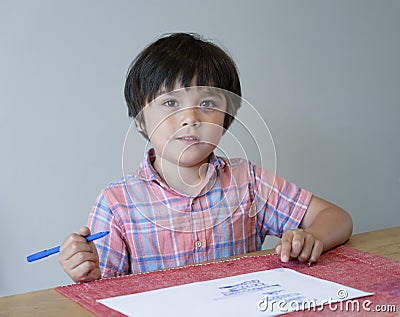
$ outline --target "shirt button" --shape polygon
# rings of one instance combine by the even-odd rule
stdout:
[[[200,248],[202,246],[202,242],[200,241],[196,241],[195,244],[196,248]]]

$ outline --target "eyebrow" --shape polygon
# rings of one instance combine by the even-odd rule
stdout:
[[[222,100],[224,100],[223,94],[215,90],[217,89],[210,89],[206,88],[201,90],[201,95],[204,95],[218,98]]]
[[[166,94],[167,95],[175,95],[179,93],[179,91],[175,90],[171,91],[167,91],[164,89],[162,89],[158,91],[155,95],[153,100],[154,100],[161,96]]]
[[[224,100],[225,98],[223,97],[225,97],[223,93],[217,91],[217,89],[203,88],[202,87],[199,91],[199,95],[203,97],[204,96],[211,97],[215,97],[219,99]],[[176,90],[168,91],[164,89],[159,90],[156,94],[154,98],[155,99],[163,95],[168,95],[173,96],[177,95],[181,93],[181,90],[185,89],[186,90],[194,87],[196,86],[192,86],[188,87],[180,88]]]

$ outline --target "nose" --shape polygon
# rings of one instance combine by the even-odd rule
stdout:
[[[200,121],[200,120],[197,107],[188,107],[188,108],[181,110],[180,117],[181,115],[181,127],[189,125],[191,126],[195,126],[199,125]]]

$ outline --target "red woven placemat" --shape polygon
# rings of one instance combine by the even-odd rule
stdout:
[[[282,263],[277,255],[247,256],[243,258],[162,270],[107,279],[86,283],[57,287],[56,291],[66,296],[95,314],[99,316],[123,316],[123,315],[97,302],[100,299],[148,291],[168,287],[259,271],[283,267],[293,269],[299,272],[323,279],[328,280],[375,294],[369,297],[358,299],[358,310],[356,304],[337,303],[330,308],[326,305],[323,310],[318,312],[318,316],[326,316],[342,314],[349,316],[376,316],[378,309],[387,311],[379,314],[398,316],[400,312],[400,262],[344,246],[341,246],[322,255],[318,263],[310,267],[306,264],[293,261],[286,263]],[[299,316],[307,315],[311,312],[300,312],[290,313]],[[387,310],[393,310],[393,306],[386,305],[394,305],[396,312],[390,314]],[[367,299],[368,302],[363,308],[363,304]]]

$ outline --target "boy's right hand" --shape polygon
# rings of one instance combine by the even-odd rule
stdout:
[[[71,278],[75,282],[86,282],[96,280],[101,278],[98,254],[95,246],[93,242],[88,243],[84,237],[90,235],[90,231],[88,227],[81,227],[78,234],[74,233],[68,236],[60,247],[60,251],[58,259],[63,269]]]

